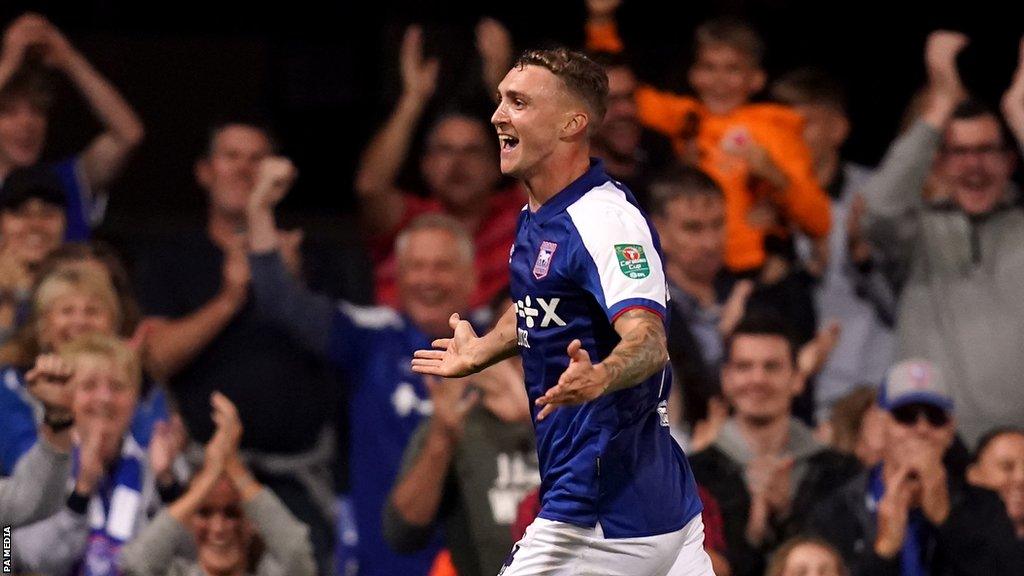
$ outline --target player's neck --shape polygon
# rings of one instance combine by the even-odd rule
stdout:
[[[769,419],[753,418],[746,418],[737,415],[737,421],[741,435],[746,441],[752,453],[756,456],[782,453],[788,443],[789,439],[790,420],[788,416],[777,417]]]
[[[535,211],[585,173],[590,167],[589,147],[580,147],[561,154],[553,154],[531,175],[522,180],[528,191],[531,211]]]

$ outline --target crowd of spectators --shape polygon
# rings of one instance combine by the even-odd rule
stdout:
[[[373,269],[373,307],[336,299],[303,230],[280,227],[275,212],[299,174],[264,120],[237,116],[212,125],[193,169],[207,199],[206,223],[163,240],[132,241],[118,250],[92,237],[104,216],[107,192],[145,136],[144,122],[101,72],[44,16],[28,12],[7,25],[0,54],[0,523],[9,531],[13,570],[54,576],[193,575],[484,576],[497,573],[508,550],[537,513],[540,478],[521,364],[511,358],[467,379],[440,380],[411,371],[412,353],[449,334],[454,312],[482,331],[509,306],[507,257],[526,192],[501,174],[487,100],[514,60],[514,38],[500,22],[488,18],[476,24],[476,63],[449,97],[420,25],[407,28],[398,51],[401,91],[390,113],[366,146],[351,184]],[[583,49],[609,74],[609,108],[591,149],[611,175],[634,191],[660,235],[671,302],[668,342],[673,380],[667,418],[692,467],[704,506],[705,544],[718,575],[1024,575],[1024,204],[1013,178],[1024,142],[1024,53],[998,107],[967,93],[956,59],[971,39],[958,32],[933,31],[923,47],[926,82],[877,168],[852,163],[842,153],[854,126],[842,85],[823,71],[804,67],[770,79],[762,64],[769,47],[754,28],[738,19],[713,19],[696,27],[686,95],[638,79],[615,19],[621,0],[587,0]],[[65,76],[99,122],[100,132],[80,152],[58,162],[42,162],[57,75]],[[408,187],[400,173],[411,166],[422,189]]]

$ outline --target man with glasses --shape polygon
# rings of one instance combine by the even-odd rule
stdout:
[[[924,360],[912,359],[893,366],[885,380],[879,402],[885,413],[885,439],[882,462],[845,485],[816,511],[812,523],[816,532],[837,546],[851,567],[852,575],[979,575],[1024,573],[1024,566],[1004,504],[994,492],[965,485],[963,479],[947,472],[942,456],[952,446],[955,434],[954,399],[938,366]]]
[[[896,265],[904,281],[897,317],[899,357],[924,357],[933,360],[947,377],[958,414],[958,432],[972,446],[983,432],[995,426],[1020,425],[1024,420],[1024,389],[1019,382],[1024,370],[1024,332],[1020,328],[1024,322],[1024,212],[1016,202],[1010,178],[1015,164],[997,113],[966,97],[956,66],[956,56],[969,41],[963,34],[938,31],[929,37],[925,53],[929,84],[924,107],[916,122],[893,144],[878,171],[861,189],[867,205],[862,227],[869,241]],[[931,172],[949,192],[947,198],[925,201],[921,193]],[[1013,98],[1016,88],[1010,88],[1005,109],[1024,108],[1024,96]]]

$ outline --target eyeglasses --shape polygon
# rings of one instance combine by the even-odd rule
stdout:
[[[942,427],[949,423],[950,418],[946,411],[939,407],[928,404],[908,404],[891,410],[891,414],[898,423],[909,426],[915,425],[923,415],[930,426],[937,428]]]

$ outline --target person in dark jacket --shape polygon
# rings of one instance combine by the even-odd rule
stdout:
[[[793,401],[802,393],[805,377],[797,366],[795,345],[784,322],[776,316],[757,314],[748,316],[737,325],[725,349],[725,360],[721,374],[722,390],[736,413],[724,424],[712,446],[690,457],[697,482],[708,488],[720,503],[724,519],[729,561],[737,575],[763,574],[766,556],[787,538],[798,533],[809,513],[836,488],[855,475],[860,470],[856,458],[839,453],[818,442],[809,428],[792,414]]]
[[[955,426],[952,397],[937,368],[925,360],[907,360],[892,367],[885,382],[880,403],[886,411],[885,445],[881,464],[855,477],[813,513],[812,530],[839,548],[855,576],[954,576],[1024,574],[1024,559],[1015,541],[1013,527],[1004,506],[996,493],[964,484],[960,476],[947,472],[942,456],[953,445]]]

